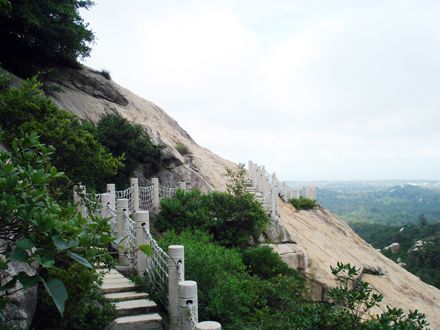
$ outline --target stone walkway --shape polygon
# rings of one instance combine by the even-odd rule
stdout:
[[[158,313],[158,307],[156,303],[149,299],[148,293],[139,292],[135,284],[113,268],[110,272],[105,274],[101,289],[107,299],[113,302],[116,308],[117,313],[117,317],[109,327],[109,329],[116,330],[140,329],[145,330],[163,330],[163,322],[162,318]]]

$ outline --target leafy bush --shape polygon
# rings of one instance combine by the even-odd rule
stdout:
[[[41,88],[41,84],[34,79],[23,81],[20,87],[8,89],[5,93],[0,93],[0,125],[5,131],[5,142],[10,143],[16,137],[23,136],[24,132],[37,132],[43,144],[52,145],[55,149],[52,158],[53,165],[64,171],[73,182],[81,182],[91,188],[99,188],[105,184],[107,178],[115,174],[117,170],[121,165],[121,158],[115,158],[92,136],[84,126],[74,115],[60,109],[48,98],[44,94]],[[70,196],[72,186],[65,186]]]
[[[300,198],[295,198],[289,199],[289,202],[298,210],[307,210],[315,208],[318,205],[316,201],[302,196],[298,197]]]
[[[190,154],[189,148],[184,144],[182,143],[177,143],[175,147],[178,152],[183,156],[184,156],[188,154]]]
[[[109,71],[104,69],[103,68],[100,72],[101,75],[108,80],[111,80],[111,76]]]
[[[198,229],[208,232],[213,235],[215,241],[225,246],[246,246],[251,236],[258,237],[268,224],[269,220],[266,212],[252,194],[246,193],[239,196],[234,196],[230,194],[218,192],[212,192],[207,194],[203,194],[198,191],[193,191],[187,192],[179,190],[173,198],[165,199],[161,199],[161,209],[155,219],[155,226],[162,232],[172,229],[179,233],[188,228],[193,230]]]
[[[84,267],[78,264],[71,264],[69,268],[63,269],[58,268],[49,270],[49,276],[58,278],[62,280],[66,287],[69,297],[66,302],[66,309],[62,318],[51,303],[51,299],[41,286],[39,288],[39,298],[38,307],[33,322],[32,327],[36,329],[51,329],[55,330],[62,329],[104,329],[116,316],[116,312],[115,308],[111,302],[104,298],[101,292],[100,285],[102,278],[93,270]]]
[[[49,188],[50,182],[64,176],[50,164],[51,149],[39,143],[37,135],[33,133],[22,139],[14,139],[11,144],[11,153],[0,151],[0,193],[2,197],[0,205],[0,238],[2,242],[0,253],[5,256],[6,264],[3,260],[0,269],[0,277],[5,278],[4,271],[10,262],[15,261],[26,263],[36,270],[36,276],[21,272],[14,276],[7,282],[2,282],[1,291],[14,287],[18,280],[24,288],[32,287],[40,283],[52,299],[51,306],[63,315],[69,294],[64,283],[69,279],[68,274],[75,275],[65,270],[80,268],[94,272],[92,263],[112,264],[112,258],[106,251],[107,245],[112,242],[111,229],[106,219],[93,216],[88,219],[81,217],[71,205],[62,206],[50,196]],[[7,303],[7,295],[1,295],[2,305]],[[78,300],[71,300],[69,304],[77,304]]]
[[[281,275],[286,275],[295,276],[297,273],[293,269],[289,268],[287,264],[280,259],[282,258],[269,247],[265,246],[258,246],[260,247],[249,248],[242,251],[243,260],[244,264],[248,267],[248,272],[253,275],[255,275],[263,279],[269,279]]]
[[[297,305],[303,291],[303,282],[294,277],[277,276],[270,281],[266,281],[255,276],[251,276],[247,273],[238,250],[222,247],[210,241],[210,236],[200,231],[193,232],[185,231],[180,234],[173,232],[167,232],[159,243],[164,247],[174,244],[181,244],[185,246],[185,278],[197,281],[198,287],[199,309],[199,320],[215,320],[221,322],[223,329],[245,329],[247,325],[260,324],[264,317],[270,318],[274,311],[284,308],[290,312],[292,307]]]
[[[116,184],[126,185],[129,178],[140,165],[143,165],[145,175],[150,176],[159,170],[162,158],[161,153],[161,148],[152,143],[146,131],[139,125],[132,123],[125,119],[117,115],[106,115],[101,118],[96,127],[96,136],[99,142],[103,145],[116,157],[124,157],[124,167],[120,168],[117,174],[113,179]]]
[[[238,170],[234,170],[229,168],[226,169],[226,177],[228,181],[226,185],[226,192],[232,195],[237,196],[243,195],[243,194],[247,193],[246,180],[246,171],[244,167],[244,164],[239,164]]]
[[[8,70],[22,77],[28,77],[35,74],[40,70],[59,65],[77,65],[77,58],[83,58],[89,56],[90,50],[89,44],[94,40],[94,35],[79,15],[80,8],[88,9],[94,2],[88,0],[83,1],[77,0],[64,1],[50,0],[28,1],[3,1],[0,6],[0,39],[2,43],[2,52],[0,52],[0,62]]]

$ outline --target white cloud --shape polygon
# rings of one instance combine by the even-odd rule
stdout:
[[[402,178],[439,177],[437,169],[440,164],[438,114],[440,95],[437,91],[440,81],[440,25],[439,21],[440,5],[434,1],[375,1],[371,2],[337,1],[191,1],[129,1],[121,14],[119,2],[105,0],[85,15],[100,39],[87,63],[98,68],[104,67],[110,70],[115,80],[165,109],[202,145],[225,157],[238,162],[253,159],[280,173],[286,179]]]

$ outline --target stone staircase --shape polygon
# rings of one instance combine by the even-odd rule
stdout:
[[[158,307],[156,303],[148,299],[148,293],[138,292],[135,284],[116,270],[112,269],[111,271],[105,274],[101,289],[107,299],[113,302],[116,308],[117,313],[117,317],[108,328],[112,330],[135,330],[139,329],[146,330],[163,330],[163,322],[162,318],[158,313]]]

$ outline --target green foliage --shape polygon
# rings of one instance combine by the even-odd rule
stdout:
[[[298,210],[309,210],[314,208],[318,205],[316,201],[302,196],[298,197],[300,198],[295,198],[289,199],[289,202]]]
[[[124,157],[124,167],[119,169],[117,176],[112,178],[116,184],[122,185],[126,185],[129,178],[140,165],[143,165],[144,173],[147,177],[158,171],[162,163],[161,148],[152,143],[146,131],[139,125],[132,123],[125,119],[117,115],[106,115],[99,120],[96,129],[96,137],[111,153],[117,157]]]
[[[292,276],[296,274],[294,270],[288,267],[286,263],[282,261],[279,255],[273,251],[270,247],[264,246],[258,246],[260,247],[249,248],[242,251],[242,255],[244,264],[248,267],[248,272],[253,275],[255,275],[263,279],[269,279],[281,275],[288,275]]]
[[[385,251],[382,253],[389,258],[397,262],[398,258],[407,265],[406,269],[417,276],[425,282],[440,288],[440,274],[438,270],[440,266],[440,224],[410,225],[404,226],[401,232],[402,226],[394,226],[377,224],[359,223],[352,223],[350,225],[356,233],[376,248],[382,249],[390,244],[395,242],[400,244],[400,250],[395,254]],[[429,242],[424,245],[422,249],[408,253],[408,250],[419,240]]]
[[[187,192],[179,190],[173,198],[165,199],[161,199],[161,209],[155,220],[155,226],[162,232],[172,229],[180,233],[185,229],[199,229],[207,232],[213,235],[215,241],[225,246],[246,246],[251,236],[258,237],[268,224],[269,219],[265,211],[260,204],[251,194],[247,193],[237,196],[225,193],[217,192],[212,192],[207,194],[203,194],[198,191],[193,191]]]
[[[2,40],[2,51],[0,55],[0,61],[6,69],[22,77],[27,77],[36,74],[38,70],[59,65],[77,65],[77,59],[89,56],[91,50],[89,45],[94,39],[94,35],[80,16],[79,12],[82,8],[87,9],[94,3],[89,0],[70,0],[61,2],[56,0],[44,0],[26,1],[22,0],[8,1],[3,0],[0,4],[0,40]]]
[[[413,185],[402,185],[391,187],[386,189],[382,188],[374,190],[360,191],[351,191],[347,188],[348,191],[338,191],[323,189],[319,189],[319,201],[322,206],[328,208],[337,214],[345,221],[349,223],[359,222],[364,223],[373,223],[385,225],[399,225],[416,224],[420,222],[419,218],[422,213],[427,223],[436,223],[440,222],[440,191]]]
[[[239,196],[244,194],[247,193],[246,182],[246,171],[244,167],[244,164],[239,164],[239,166],[237,170],[233,170],[229,168],[226,169],[226,176],[228,180],[226,187],[226,192],[234,196]]]
[[[64,269],[58,268],[49,270],[49,275],[61,279],[65,284],[69,297],[66,302],[66,309],[63,317],[59,316],[50,301],[50,297],[40,287],[38,306],[32,326],[38,329],[102,329],[112,321],[116,316],[116,312],[114,306],[107,300],[101,294],[99,285],[102,281],[101,277],[93,270],[84,267],[79,264],[75,263]]]
[[[115,173],[121,165],[121,159],[113,157],[92,135],[74,115],[60,109],[48,98],[44,94],[41,88],[41,84],[34,79],[23,81],[20,87],[8,89],[5,93],[0,94],[0,125],[5,131],[5,138],[7,143],[11,143],[13,138],[22,136],[26,132],[37,132],[42,142],[55,148],[52,158],[53,164],[64,171],[74,183],[81,182],[91,188],[100,187],[106,183],[106,179]],[[64,185],[70,196],[72,186]]]
[[[185,231],[180,234],[173,232],[167,232],[160,243],[164,247],[174,244],[183,244],[185,248],[185,278],[197,281],[198,287],[199,309],[199,319],[219,321],[224,329],[256,329],[256,325],[265,324],[269,325],[275,321],[275,311],[284,311],[286,315],[294,310],[300,300],[304,289],[302,280],[297,277],[277,276],[269,280],[265,280],[247,273],[238,250],[222,247],[210,241],[211,237],[199,231],[193,232]],[[283,323],[284,329],[292,328]],[[264,329],[271,329],[269,326]]]
[[[354,329],[427,329],[428,323],[424,314],[417,311],[410,311],[407,316],[403,313],[402,309],[398,309],[387,306],[387,311],[381,314],[374,316],[366,321],[364,321],[366,316],[370,316],[371,309],[379,305],[383,298],[381,294],[374,293],[373,290],[368,283],[358,279],[359,272],[354,266],[337,262],[337,267],[331,267],[332,274],[337,277],[338,283],[338,287],[334,288],[329,291],[329,296],[334,305],[331,314],[335,317],[340,317],[348,321],[343,328]]]
[[[182,143],[177,143],[175,147],[178,152],[183,156],[190,154],[189,148],[184,144]]]
[[[102,69],[100,73],[102,76],[108,80],[111,80],[111,76],[109,71],[104,69]]]
[[[82,218],[71,205],[63,206],[59,204],[50,196],[49,184],[65,175],[56,170],[50,163],[50,156],[52,149],[39,143],[37,135],[33,133],[21,139],[14,139],[11,143],[11,153],[0,151],[0,193],[2,197],[0,203],[0,239],[3,243],[0,247],[0,253],[6,257],[6,263],[0,267],[0,276],[4,278],[3,273],[10,262],[17,261],[29,264],[37,271],[36,275],[31,276],[22,271],[0,287],[0,291],[4,291],[14,286],[18,280],[24,288],[31,287],[40,282],[53,302],[52,306],[58,310],[61,315],[64,313],[68,296],[64,282],[57,274],[73,265],[77,265],[85,269],[92,263],[100,263],[111,264],[112,259],[105,249],[112,240],[110,227],[106,219],[92,216],[89,220]],[[2,295],[2,304],[7,303],[7,295]]]

